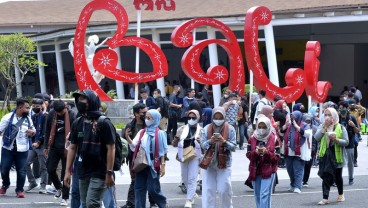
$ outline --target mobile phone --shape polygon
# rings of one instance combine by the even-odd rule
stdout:
[[[217,138],[215,139],[219,138],[220,134],[221,133],[215,133],[213,134],[214,138]]]

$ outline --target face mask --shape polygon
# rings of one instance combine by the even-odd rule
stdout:
[[[158,96],[157,95],[153,95],[153,98],[157,98]]]
[[[230,96],[226,94],[225,93],[224,98],[228,98]]]
[[[40,113],[41,109],[39,108],[32,108],[32,111],[37,114]]]
[[[306,109],[302,108],[301,107],[300,112],[304,113],[302,112],[305,112],[305,110]]]
[[[257,130],[259,135],[265,136],[267,132],[267,129],[259,129]]]
[[[190,126],[193,126],[197,124],[197,120],[195,119],[196,120],[190,119],[189,118],[188,123]]]
[[[234,100],[233,99],[232,104],[237,104],[237,102],[238,101]]]
[[[82,102],[78,102],[77,105],[77,109],[79,113],[84,114],[87,110],[87,103]]]
[[[22,115],[22,117],[27,117],[29,114],[29,112],[23,112]]]
[[[146,118],[145,123],[147,127],[152,125],[154,122],[154,120],[147,120]]]
[[[224,124],[225,120],[213,120],[213,121],[216,126],[220,126],[223,125],[223,122]]]
[[[339,111],[341,115],[345,115],[347,112],[347,110],[345,109],[340,109]]]

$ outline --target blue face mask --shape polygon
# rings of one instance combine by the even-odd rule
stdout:
[[[345,109],[340,109],[339,111],[341,115],[345,115],[347,112],[347,110]]]

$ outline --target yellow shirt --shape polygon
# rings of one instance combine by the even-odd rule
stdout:
[[[165,92],[167,96],[171,94],[172,94],[173,90],[173,87],[169,85],[166,85],[165,88]]]

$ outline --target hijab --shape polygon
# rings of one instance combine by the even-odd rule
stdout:
[[[271,123],[270,119],[265,116],[262,116],[258,118],[257,123],[256,129],[253,135],[256,139],[256,140],[267,143],[271,133]],[[266,133],[263,135],[260,134],[259,129],[258,127],[260,123],[264,123],[267,126]]]
[[[295,111],[300,111],[300,109],[303,104],[302,103],[298,103],[294,105],[292,110]]]
[[[267,118],[272,119],[274,110],[271,106],[267,105],[264,105],[261,110],[260,113],[261,114],[265,115]]]
[[[152,125],[146,127],[146,133],[151,136],[154,136],[156,129],[159,125],[161,118],[161,114],[159,113],[160,112],[154,109],[149,110],[146,112],[149,112],[152,117],[153,121],[154,121]]]
[[[220,126],[217,126],[215,125],[213,119],[214,121],[214,115],[217,113],[219,113],[223,115],[223,120],[225,120],[226,116],[225,109],[223,107],[219,106],[217,107],[215,107],[212,111],[212,123],[214,128],[214,132],[212,133],[220,133],[226,121]]]
[[[285,110],[283,106],[283,105],[285,102],[285,100],[280,100],[276,102],[275,105],[275,111],[276,109],[281,110]]]
[[[329,131],[333,131],[334,126],[338,123],[339,123],[339,116],[337,112],[334,108],[330,108],[330,107],[326,109],[325,109],[324,113],[326,113],[326,111],[329,111],[331,113],[332,117],[333,125],[329,126],[327,130]],[[325,115],[325,119],[326,121],[326,117]]]
[[[288,140],[290,141],[290,148],[295,151],[295,142],[296,138],[300,136],[299,133],[292,123],[291,123],[290,127],[290,131]],[[303,117],[303,115],[300,111],[296,110],[297,111],[292,112],[292,114],[296,122],[301,128],[301,129],[306,130],[310,128],[310,126],[302,121]],[[305,137],[301,135],[300,140],[300,145],[303,145],[305,141]]]

